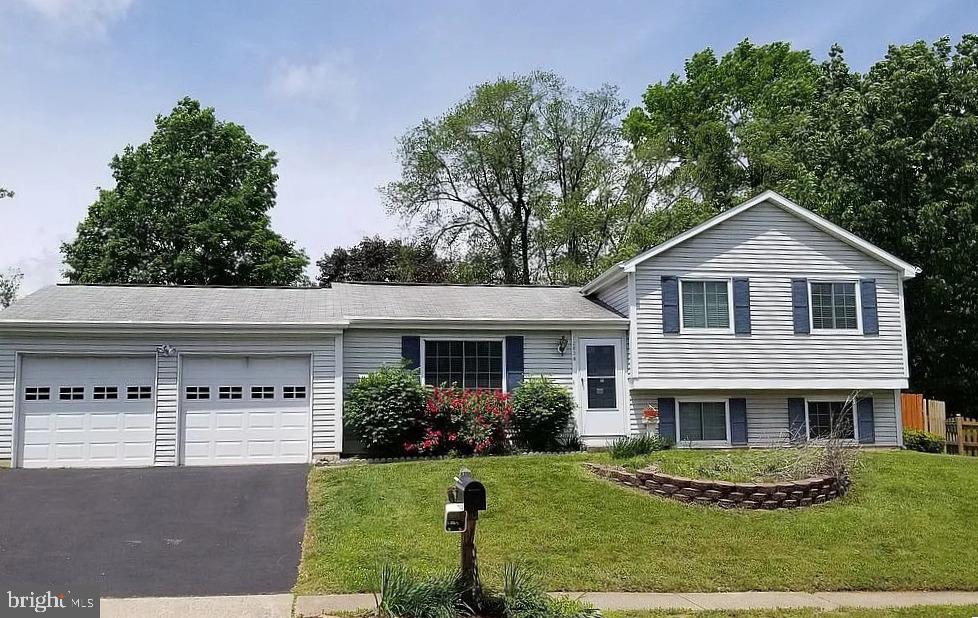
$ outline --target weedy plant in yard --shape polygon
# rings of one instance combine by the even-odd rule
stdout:
[[[554,598],[548,595],[535,576],[515,565],[507,564],[503,570],[503,586],[499,592],[487,590],[478,608],[471,608],[463,602],[464,584],[457,570],[440,575],[422,576],[399,565],[386,565],[381,572],[379,590],[375,596],[377,607],[364,616],[380,618],[601,618],[601,612],[587,604],[572,598]]]
[[[671,448],[674,444],[672,440],[653,434],[646,433],[633,436],[628,436],[616,438],[609,446],[609,454],[615,459],[626,459],[646,455]]]

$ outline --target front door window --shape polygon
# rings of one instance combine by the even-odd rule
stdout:
[[[616,345],[586,345],[586,380],[588,409],[617,409],[616,364]]]

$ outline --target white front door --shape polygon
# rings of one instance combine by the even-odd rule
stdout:
[[[154,357],[101,357],[39,356],[27,355],[22,358],[19,400],[20,465],[26,468],[53,467],[103,467],[148,466],[153,464],[155,439],[155,394],[156,370]]]
[[[621,339],[579,339],[578,361],[582,401],[582,423],[581,434],[586,437],[625,435],[624,368]]]
[[[254,356],[235,355],[221,356],[204,356],[188,355],[181,358],[181,404],[183,433],[182,460],[185,465],[229,465],[279,463],[304,463],[310,461],[311,418],[310,357]]]

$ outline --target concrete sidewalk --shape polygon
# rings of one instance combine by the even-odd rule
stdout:
[[[713,610],[804,608],[834,609],[855,607],[866,608],[884,608],[926,605],[978,605],[978,592],[934,591],[916,591],[912,592],[739,592],[717,593],[631,593],[617,592],[585,593],[554,593],[563,596],[582,599],[600,609],[631,610],[652,609]],[[328,612],[345,611],[374,607],[373,595],[354,594],[349,595],[297,596],[294,615],[299,618],[317,618]]]

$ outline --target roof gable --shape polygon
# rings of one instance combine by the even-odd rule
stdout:
[[[899,271],[904,278],[912,278],[921,270],[912,265],[773,191],[765,191],[757,196],[706,221],[672,238],[610,268],[582,288],[582,293],[591,294],[617,280],[629,272],[634,272],[637,265],[655,257],[717,226],[762,203],[771,204],[793,215],[859,251]]]

